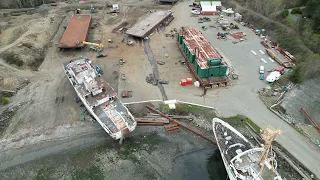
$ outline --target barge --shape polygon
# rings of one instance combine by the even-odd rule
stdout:
[[[190,71],[200,84],[201,86],[206,87],[223,86],[227,85],[229,80],[228,76],[229,70],[227,63],[224,62],[222,57],[211,45],[204,37],[201,32],[191,28],[191,29],[182,28],[179,32],[177,36],[177,41],[178,47],[181,52]]]

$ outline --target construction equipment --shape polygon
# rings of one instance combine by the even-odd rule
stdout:
[[[128,47],[129,46],[133,46],[134,45],[133,41],[129,40],[127,42]]]
[[[97,53],[96,58],[106,57],[108,55],[104,54],[98,54]]]
[[[95,12],[95,8],[91,5],[90,10],[90,14],[94,13]]]
[[[121,65],[125,64],[125,59],[124,61],[122,57],[119,61],[120,66]]]
[[[96,70],[99,74],[103,75],[103,71],[97,64],[96,66]]]
[[[81,9],[77,8],[75,11],[75,14],[80,14],[81,13]]]
[[[88,42],[85,41],[80,42],[83,44],[90,45],[90,48],[89,49],[93,51],[101,52],[102,51],[104,47],[103,44],[99,43],[101,44]]]

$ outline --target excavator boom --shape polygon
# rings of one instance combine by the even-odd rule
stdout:
[[[104,47],[103,44],[99,43],[101,44],[88,42],[83,41],[82,43],[85,44],[94,46],[98,48],[103,48]]]

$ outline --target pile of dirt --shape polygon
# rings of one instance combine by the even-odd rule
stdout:
[[[19,67],[28,69],[37,70],[37,69],[43,61],[45,57],[46,51],[50,45],[50,41],[56,33],[60,25],[64,18],[64,16],[54,13],[50,13],[46,16],[31,20],[23,24],[16,27],[12,27],[2,32],[5,35],[0,36],[0,38],[7,38],[6,42],[14,42],[5,46],[0,49],[0,57],[6,62],[10,64],[15,65]]]
[[[0,97],[3,96],[7,97],[11,96],[15,94],[14,92],[15,92],[21,89],[27,85],[27,84],[31,82],[27,79],[20,76],[11,76],[1,77],[0,75]],[[11,92],[13,93],[10,93]]]

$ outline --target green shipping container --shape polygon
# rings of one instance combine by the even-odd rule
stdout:
[[[219,66],[221,63],[222,62],[218,59],[208,59],[208,66]]]
[[[180,36],[179,43],[182,44],[184,37],[185,36]]]
[[[198,65],[196,62],[193,64],[195,72],[198,74],[199,74]]]
[[[180,39],[181,37],[179,33],[177,33],[177,40],[180,44]]]
[[[226,76],[226,74],[228,67],[226,66],[220,66],[220,76]]]
[[[208,69],[201,69],[198,63],[195,63],[197,67],[197,73],[200,78],[207,78],[208,76]]]
[[[216,77],[220,76],[220,67],[218,66],[213,66],[215,67],[210,67],[209,70],[209,75],[208,76],[212,77]]]
[[[196,61],[196,56],[192,54],[192,61],[190,61],[194,64]]]

